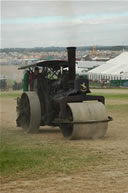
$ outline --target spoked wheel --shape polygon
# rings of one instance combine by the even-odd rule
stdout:
[[[103,138],[106,133],[108,126],[108,121],[110,121],[109,116],[108,118],[107,113],[105,107],[101,102],[95,101],[84,101],[86,102],[76,103],[68,103],[67,106],[66,113],[66,117],[64,121],[63,119],[60,125],[60,126],[63,136],[70,139],[90,139]]]
[[[18,114],[18,118],[17,119],[20,126],[26,131],[32,133],[37,133],[39,129],[40,125],[41,117],[41,111],[40,102],[37,94],[35,93],[37,92],[26,92],[22,94],[20,101],[20,105]]]

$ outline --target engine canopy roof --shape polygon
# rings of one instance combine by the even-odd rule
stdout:
[[[51,68],[55,70],[61,69],[59,68],[61,67],[65,68],[69,66],[68,63],[68,61],[64,60],[44,60],[42,61],[36,62],[36,63],[23,66],[18,68],[18,70],[21,70],[29,68],[42,67],[46,67]]]

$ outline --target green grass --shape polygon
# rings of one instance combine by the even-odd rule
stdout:
[[[116,99],[114,100],[119,99],[127,99],[128,101],[128,94],[122,94],[124,93],[120,94],[115,94],[109,93],[111,94],[107,93],[92,93],[89,95],[94,95],[99,96],[97,95],[102,96],[103,96],[107,99]]]
[[[1,175],[4,177],[8,177],[15,178],[15,174],[17,176],[22,176],[22,173],[28,174],[40,175],[41,172],[44,175],[58,173],[68,173],[66,174],[72,173],[74,170],[75,172],[85,170],[93,166],[93,167],[103,163],[106,158],[106,154],[105,156],[104,153],[91,151],[91,150],[87,148],[87,150],[82,150],[81,148],[77,147],[73,148],[75,147],[67,145],[43,144],[38,146],[34,146],[26,148],[25,146],[20,146],[8,144],[4,141],[4,143],[0,152],[0,167]]]
[[[4,92],[0,92],[0,98],[13,98],[21,96],[22,91],[16,92],[18,91],[8,91]]]

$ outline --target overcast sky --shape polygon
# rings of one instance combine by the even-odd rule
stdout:
[[[128,1],[122,1],[124,0],[117,1],[113,0],[113,1],[108,0],[106,1],[63,1],[37,1],[39,0],[31,1],[32,0],[26,1],[22,0],[14,1],[9,1],[3,0],[1,3],[1,42],[2,48],[29,47],[36,47],[59,46],[76,46],[99,45],[128,45]]]

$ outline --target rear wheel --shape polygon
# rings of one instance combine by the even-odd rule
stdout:
[[[37,133],[39,129],[40,125],[41,117],[41,110],[39,98],[36,92],[26,92],[22,94],[20,101],[20,105],[18,109],[18,116],[17,121],[20,126],[26,131],[32,133]]]

